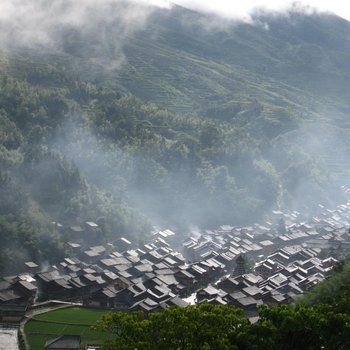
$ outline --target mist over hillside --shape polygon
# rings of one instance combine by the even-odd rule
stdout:
[[[138,243],[150,234],[153,225],[174,227],[185,234],[191,225],[207,228],[222,224],[245,225],[260,221],[271,209],[300,210],[307,216],[320,204],[332,206],[344,199],[340,187],[349,184],[349,131],[350,23],[331,14],[306,13],[299,9],[284,13],[256,12],[249,23],[221,18],[211,14],[202,14],[177,6],[163,8],[125,1],[87,1],[82,5],[73,0],[66,0],[48,5],[41,1],[28,1],[17,9],[22,16],[14,16],[10,6],[1,14],[0,59],[0,237],[3,248],[0,258],[3,272],[11,262],[13,269],[24,260],[53,260],[64,252],[63,235],[52,226],[53,221],[69,226],[91,220],[97,222],[101,228],[100,239],[110,242],[121,236],[128,236]]]

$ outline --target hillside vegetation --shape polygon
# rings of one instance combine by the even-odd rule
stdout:
[[[152,225],[172,226],[185,233],[191,224],[206,228],[221,224],[246,225],[260,220],[273,208],[303,210],[307,216],[319,203],[330,206],[343,198],[338,188],[349,183],[349,172],[346,166],[349,152],[349,43],[350,23],[331,15],[307,15],[297,12],[284,16],[259,15],[252,24],[226,22],[177,7],[170,9],[154,9],[139,30],[123,32],[123,46],[119,41],[118,21],[105,21],[97,16],[95,26],[101,30],[83,32],[85,27],[62,30],[62,49],[3,48],[0,57],[0,237],[2,248],[0,260],[2,274],[17,271],[25,260],[52,261],[66,253],[61,236],[51,222],[73,225],[89,220],[96,221],[102,230],[101,241],[112,241],[119,236],[128,236],[137,244],[151,233]],[[118,49],[124,58],[117,64]]]

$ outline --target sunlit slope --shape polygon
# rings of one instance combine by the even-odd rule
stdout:
[[[278,106],[302,113],[305,119],[315,115],[319,117],[331,110],[344,115],[349,109],[347,102],[349,98],[350,47],[349,42],[350,26],[348,22],[334,16],[292,14],[287,17],[258,17],[255,24],[229,23],[220,24],[220,19],[201,15],[179,8],[168,12],[160,11],[153,15],[146,29],[131,37],[125,45],[126,60],[118,74],[118,81],[132,93],[144,99],[155,102],[176,111],[204,114],[208,116],[227,120],[233,118],[240,112],[248,110],[252,101],[256,101],[263,106]],[[212,112],[213,105],[218,113]]]

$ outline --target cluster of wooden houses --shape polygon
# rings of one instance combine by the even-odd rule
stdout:
[[[182,254],[171,248],[175,235],[172,230],[159,231],[149,243],[137,248],[125,238],[118,239],[115,243],[104,246],[93,246],[83,250],[80,243],[83,230],[76,228],[72,231],[73,236],[78,234],[79,239],[68,243],[72,251],[72,257],[68,257],[56,265],[43,269],[33,262],[26,263],[26,271],[18,275],[5,277],[0,283],[0,321],[13,321],[23,316],[27,308],[35,303],[46,300],[59,300],[80,302],[86,306],[128,311],[141,310],[146,312],[159,311],[174,305],[184,307],[190,303],[200,303],[205,301],[210,303],[234,305],[245,310],[248,315],[254,316],[260,304],[277,305],[294,302],[295,298],[321,281],[339,259],[348,255],[350,251],[350,204],[345,204],[331,211],[320,207],[320,215],[303,222],[298,212],[287,214],[275,211],[263,225],[256,225],[249,227],[237,227],[223,226],[214,231],[206,231],[184,241]],[[89,221],[88,230],[96,230],[99,226]]]
[[[306,222],[302,220],[301,214],[297,212],[286,214],[276,211],[272,212],[271,218],[262,225],[256,225],[249,227],[239,227],[221,226],[219,230],[205,232],[195,238],[188,239],[184,244],[184,257],[193,264],[212,262],[232,267],[229,274],[215,281],[197,291],[193,298],[194,302],[204,302],[234,305],[245,310],[248,315],[255,316],[258,305],[265,304],[272,306],[294,302],[297,297],[324,279],[327,274],[339,260],[348,257],[350,253],[350,204],[339,205],[335,210],[329,210],[320,206],[319,215],[311,218]],[[234,264],[228,264],[234,259]]]

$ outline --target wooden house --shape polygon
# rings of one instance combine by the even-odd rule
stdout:
[[[44,350],[53,350],[51,349],[60,350],[78,350],[80,349],[81,337],[78,335],[62,335],[62,336],[52,339],[48,340],[45,344]]]

